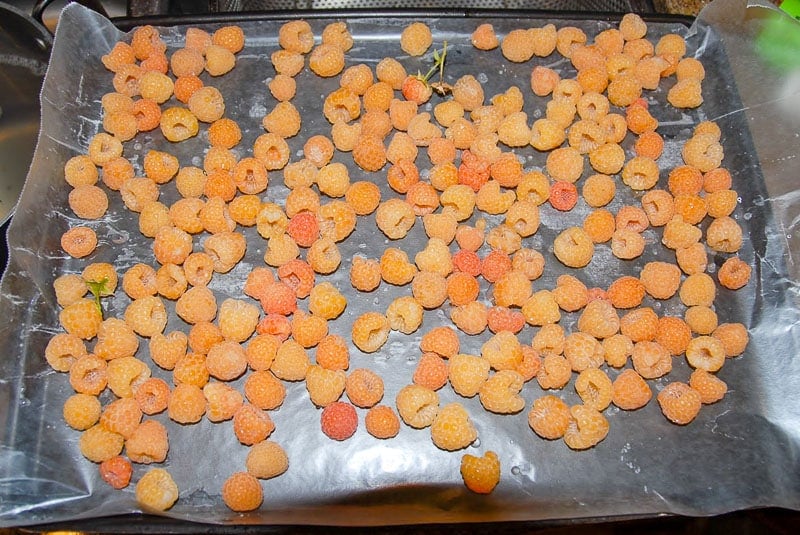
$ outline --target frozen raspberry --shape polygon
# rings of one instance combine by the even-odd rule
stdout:
[[[430,352],[435,353],[444,358],[449,358],[458,354],[460,345],[457,333],[451,327],[443,326],[434,328],[423,336],[420,342],[420,350],[426,353]]]
[[[124,442],[124,437],[107,429],[102,424],[96,424],[82,433],[79,440],[79,448],[82,454],[88,459],[93,462],[100,463],[115,456],[119,455],[122,450]]]
[[[501,465],[497,455],[492,451],[487,451],[483,457],[476,457],[467,453],[462,457],[460,470],[465,486],[473,492],[480,494],[488,494],[492,492],[500,480]]]
[[[353,324],[351,332],[353,343],[362,351],[366,353],[371,353],[376,351],[382,347],[387,340],[390,329],[388,319],[383,315],[376,312],[368,312],[358,317]]]
[[[317,365],[309,367],[305,380],[310,399],[318,407],[325,407],[334,402],[338,401],[345,389],[345,372],[341,370],[330,370]]]
[[[676,381],[668,384],[658,395],[657,399],[662,411],[667,418],[674,423],[681,425],[686,425],[695,419],[701,407],[702,401],[701,394],[684,383]]]
[[[207,401],[207,410],[206,415],[209,421],[216,422],[230,420],[243,403],[243,396],[235,389],[221,382],[212,382],[207,384],[203,388],[203,393]],[[247,382],[244,389],[247,390]]]
[[[132,473],[132,467],[130,462],[122,456],[116,456],[102,462],[99,467],[101,478],[113,488],[118,489],[122,489],[128,486]]]
[[[177,360],[173,370],[173,381],[176,385],[181,384],[190,384],[202,388],[208,383],[210,376],[206,363],[206,359],[205,354],[195,353],[190,352],[183,355]],[[219,343],[223,342],[220,339]]]
[[[386,163],[386,150],[381,139],[377,136],[371,135],[364,135],[359,137],[358,141],[352,151],[353,158],[356,164],[365,171],[370,172],[375,172],[380,170]]]
[[[138,406],[137,402],[132,398],[123,398],[114,401],[106,406],[100,418],[100,423],[108,430],[121,435],[126,439],[130,438],[134,431],[139,425],[142,417],[142,413]]]
[[[172,507],[179,497],[179,490],[170,474],[166,470],[159,468],[148,470],[139,481],[136,486],[136,498],[138,503],[146,510],[161,511],[165,511]]]
[[[102,322],[102,314],[94,302],[88,299],[82,299],[64,308],[59,315],[59,320],[63,328],[70,334],[86,340],[88,340],[95,337]]]
[[[702,369],[697,369],[692,372],[689,381],[690,387],[700,393],[702,404],[712,404],[722,399],[727,391],[727,384],[716,376]]]
[[[512,266],[512,261],[508,254],[498,250],[493,250],[482,260],[481,272],[482,276],[489,282],[493,283],[500,279],[504,274],[511,270]]]
[[[455,392],[464,397],[472,397],[476,395],[489,376],[490,366],[489,362],[481,357],[463,354],[458,354],[451,357],[449,361],[449,380]]]
[[[519,394],[524,382],[522,376],[517,372],[513,370],[502,370],[489,377],[479,389],[479,395],[481,403],[485,409],[491,412],[502,414],[512,414],[521,411],[525,405],[525,401]]]
[[[274,336],[282,342],[286,340],[291,333],[291,324],[288,318],[283,315],[273,313],[271,314],[267,314],[259,323],[256,329],[257,334],[266,334]]]
[[[641,376],[633,370],[627,369],[622,372],[613,382],[613,403],[620,408],[624,410],[635,410],[642,407],[648,403],[652,396],[652,392],[650,388]]]
[[[93,395],[79,393],[73,395],[67,399],[64,405],[62,414],[66,423],[74,429],[82,431],[91,427],[97,423],[101,415],[101,404],[97,397]]]
[[[441,357],[434,353],[424,353],[421,357],[413,376],[412,381],[416,384],[435,390],[442,388],[447,383],[449,372],[447,362]]]
[[[546,439],[553,440],[563,437],[569,425],[571,417],[570,410],[566,403],[556,396],[550,395],[546,395],[535,400],[528,415],[528,421],[529,425],[534,432],[541,437]]]
[[[231,381],[241,376],[245,371],[247,367],[247,359],[245,350],[237,341],[226,340],[211,347],[205,359],[206,367],[210,375],[215,378],[224,381]]]
[[[218,321],[221,332],[226,339],[235,342],[242,342],[248,339],[254,332],[259,320],[259,312],[256,306],[242,300],[226,299],[220,306],[218,314]]]
[[[48,343],[45,349],[45,357],[49,365],[57,371],[64,372],[68,372],[75,361],[88,354],[85,344],[78,336],[66,333],[58,333]]]
[[[396,405],[401,418],[409,426],[419,429],[430,426],[433,422],[439,410],[439,397],[436,392],[432,390],[419,385],[408,385],[400,390],[396,397]]]
[[[369,408],[377,404],[382,399],[384,392],[384,384],[382,378],[378,375],[370,370],[363,368],[359,368],[351,372],[346,378],[345,389],[348,398],[355,406],[363,408]]]
[[[288,315],[293,313],[297,308],[296,296],[291,287],[282,282],[273,282],[265,287],[264,293],[260,298],[261,305],[266,314],[273,314]]]
[[[299,381],[304,379],[310,366],[309,357],[302,345],[294,340],[290,339],[283,342],[277,352],[271,370],[278,378],[287,381]]]
[[[157,463],[163,462],[166,458],[169,447],[167,428],[159,422],[155,420],[144,420],[133,432],[126,442],[126,453],[131,461],[144,464]]]
[[[602,300],[596,300],[588,303],[578,321],[578,329],[596,338],[601,339],[609,337],[617,333],[620,325],[620,321],[616,311],[609,301]]]
[[[256,477],[246,472],[237,472],[228,477],[222,487],[221,492],[223,501],[232,511],[241,512],[253,511],[259,507],[263,500],[263,492],[260,483]]]
[[[351,437],[356,431],[358,424],[358,417],[354,407],[348,403],[340,402],[334,402],[327,406],[323,410],[321,414],[321,427],[324,434],[334,440],[342,441]]]
[[[207,403],[202,391],[198,386],[187,384],[180,384],[175,387],[170,396],[168,404],[168,412],[170,419],[183,424],[197,423],[205,413]]]
[[[283,448],[276,442],[265,440],[251,447],[246,459],[246,467],[248,473],[259,479],[270,479],[279,476],[287,470],[289,465],[289,460],[287,455]]]
[[[268,413],[250,404],[244,403],[235,413],[233,419],[233,426],[235,435],[240,442],[245,445],[252,445],[260,442],[266,439],[273,431],[275,427]]]
[[[347,343],[341,336],[335,335],[328,335],[321,340],[317,346],[316,351],[316,362],[322,367],[333,370],[346,370],[349,366],[349,351]]]
[[[332,320],[338,317],[344,311],[347,304],[346,298],[340,293],[338,289],[328,282],[323,282],[313,287],[310,293],[308,306],[311,313],[328,320]]]
[[[599,412],[593,408],[583,405],[578,405],[571,407],[570,411],[572,417],[564,437],[564,441],[571,449],[580,450],[591,448],[604,439],[607,435],[609,428],[609,424],[605,417]]]
[[[478,436],[477,431],[472,423],[466,410],[460,403],[450,403],[441,408],[435,418],[431,426],[431,436],[434,443],[437,447],[449,451],[454,451],[465,448],[475,441]]]
[[[461,249],[455,253],[452,258],[453,265],[455,270],[463,272],[476,277],[481,273],[481,261],[479,256],[473,251],[464,249]]]
[[[400,426],[400,421],[392,408],[384,405],[376,405],[367,412],[365,419],[365,425],[369,434],[377,438],[382,439],[392,438],[398,434]]]

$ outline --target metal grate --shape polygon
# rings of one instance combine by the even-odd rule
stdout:
[[[650,2],[642,0],[211,0],[209,4],[211,12],[237,12],[312,9],[381,9],[385,8],[440,9],[452,9],[456,8],[471,9],[517,9],[606,12],[641,12],[649,7]]]

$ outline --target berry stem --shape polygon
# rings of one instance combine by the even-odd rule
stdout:
[[[106,292],[106,284],[109,282],[107,277],[105,277],[99,281],[88,281],[87,284],[91,293],[94,297],[94,301],[95,305],[100,313],[102,319],[103,313],[101,302],[101,297],[104,292]]]

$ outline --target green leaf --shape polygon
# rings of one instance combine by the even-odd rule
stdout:
[[[108,292],[107,285],[109,281],[107,277],[105,277],[99,281],[87,281],[87,285],[90,291],[94,297],[94,302],[96,306],[102,317],[103,311],[101,304],[101,297]]]

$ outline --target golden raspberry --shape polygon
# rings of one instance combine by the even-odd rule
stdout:
[[[417,267],[409,262],[407,254],[400,249],[390,247],[384,250],[380,260],[381,277],[388,283],[398,285],[405,285],[413,280],[417,272]]]
[[[464,397],[472,397],[476,395],[489,376],[490,366],[489,362],[485,359],[478,356],[463,354],[457,354],[450,357],[449,362],[449,380],[455,392]]]
[[[478,435],[477,431],[472,423],[466,410],[460,403],[450,403],[441,408],[437,414],[431,426],[431,438],[436,446],[447,451],[454,451],[465,448],[477,439]]]
[[[697,369],[692,372],[689,381],[690,387],[699,393],[703,404],[712,404],[722,399],[727,391],[727,384],[716,376],[703,369]]]
[[[599,339],[607,338],[617,333],[619,329],[620,323],[617,313],[610,302],[601,299],[589,302],[585,308],[578,321],[578,329]]]
[[[80,358],[88,354],[86,347],[83,341],[77,336],[66,333],[59,333],[50,339],[45,349],[45,357],[49,365],[57,371],[64,372],[68,372],[75,361]]]
[[[487,494],[491,493],[498,483],[500,479],[501,466],[497,455],[491,451],[487,451],[483,457],[476,457],[466,453],[462,458],[460,470],[465,486],[473,492],[480,494]]]
[[[596,368],[590,368],[581,371],[576,381],[575,388],[584,404],[599,411],[605,410],[612,401],[613,391],[612,382],[605,372]]]
[[[454,324],[463,332],[470,335],[475,335],[479,334],[485,330],[488,324],[488,307],[483,303],[479,301],[473,301],[462,306],[456,307],[451,310],[450,317]],[[438,282],[434,281],[429,285],[420,287],[420,293],[425,292],[429,293],[435,288],[444,286],[444,281]],[[437,306],[445,299],[442,300]]]
[[[650,262],[645,265],[640,273],[640,279],[643,284],[648,294],[657,299],[668,299],[673,296],[679,287],[681,279],[681,273],[679,268],[673,264],[662,262]]]
[[[225,26],[218,29],[212,34],[212,43],[216,45],[222,46],[234,53],[241,51],[244,46],[245,39],[243,30],[239,27],[234,25],[229,26]]]
[[[492,368],[496,370],[515,370],[522,360],[522,349],[516,335],[508,331],[500,331],[487,341],[481,348],[481,354],[489,363]]]
[[[648,341],[654,340],[658,333],[659,318],[653,309],[649,307],[644,307],[632,310],[623,316],[620,320],[620,332],[624,335],[629,337],[633,342]]]
[[[419,385],[409,385],[402,388],[398,393],[396,397],[396,405],[401,418],[407,425],[419,429],[430,426],[433,422],[439,411],[439,395],[434,391]]]
[[[333,370],[346,370],[349,366],[349,350],[346,341],[341,337],[337,335],[326,335],[319,343],[316,349],[316,362],[322,367]]]
[[[662,346],[656,342],[646,341],[635,343],[632,354],[632,361],[634,368],[640,375],[646,379],[654,379],[668,374],[672,369],[672,357],[669,352]]]
[[[353,45],[353,39],[345,23],[343,22],[334,22],[328,24],[323,30],[321,38],[323,43],[337,46],[344,52],[349,51]]]
[[[79,274],[65,274],[56,278],[53,283],[53,289],[55,292],[57,302],[61,307],[65,307],[76,302],[85,296],[89,289],[84,279]]]
[[[422,56],[432,44],[432,34],[430,28],[425,24],[421,22],[414,22],[404,28],[401,34],[400,44],[403,51],[412,56]]]
[[[196,286],[189,289],[178,299],[175,309],[178,316],[186,322],[190,324],[194,324],[213,321],[217,314],[216,298],[211,290],[204,286]]]
[[[324,407],[329,405],[334,402],[338,401],[345,389],[345,372],[341,370],[330,370],[317,365],[312,365],[308,370],[305,380],[310,399],[318,407]]]
[[[65,421],[71,428],[81,431],[85,430],[93,426],[98,422],[101,415],[101,406],[100,402],[96,396],[81,393],[77,393],[69,397],[64,404],[62,414]]]
[[[259,479],[270,479],[279,476],[287,470],[289,465],[289,460],[283,448],[276,442],[265,440],[251,447],[246,459],[246,464],[247,472]]]
[[[266,439],[273,431],[275,427],[268,413],[250,404],[244,403],[235,413],[233,419],[233,426],[235,435],[240,442],[245,445],[252,445],[260,442]]]
[[[311,313],[328,320],[332,320],[341,315],[347,304],[346,298],[340,293],[338,289],[328,282],[323,282],[313,287],[310,293],[308,306]]]
[[[503,414],[512,414],[521,411],[525,405],[525,401],[519,394],[524,382],[523,377],[517,372],[513,370],[502,370],[490,377],[481,386],[479,390],[479,395],[481,403],[486,410],[496,413]]]
[[[460,345],[456,331],[450,327],[444,326],[432,329],[423,336],[420,342],[420,350],[424,352],[433,352],[444,358],[450,358],[458,354]]]
[[[740,323],[722,323],[712,332],[712,336],[720,341],[723,346],[727,357],[733,357],[741,355],[745,350],[749,341],[749,335],[746,327]]]
[[[198,422],[206,412],[207,403],[202,390],[197,386],[183,383],[176,386],[171,393],[168,404],[168,412],[170,419],[182,424],[189,424]]]
[[[212,76],[222,76],[234,68],[236,61],[234,54],[224,46],[213,44],[207,47],[205,52],[206,58],[205,70]]]
[[[559,354],[551,353],[545,353],[540,369],[536,377],[540,387],[543,389],[561,389],[568,383],[572,372],[570,364],[565,357]]]
[[[62,327],[70,334],[86,340],[88,340],[95,337],[102,322],[102,315],[94,301],[87,299],[80,299],[80,300],[64,308],[59,314],[59,321]]]
[[[179,497],[179,490],[172,477],[166,470],[159,468],[155,468],[150,470],[142,476],[137,484],[135,493],[137,501],[144,510],[165,511],[172,507]]]
[[[76,392],[96,396],[100,394],[106,387],[108,378],[107,373],[107,365],[105,361],[93,355],[87,354],[81,356],[74,361],[69,368],[69,378],[70,384]]]
[[[350,272],[350,281],[352,286],[358,290],[364,292],[369,292],[375,289],[380,285],[381,277],[381,265],[377,260],[371,259],[366,259],[360,256],[353,256]],[[409,263],[406,256],[405,264],[415,269],[413,265]]]
[[[203,388],[203,393],[207,401],[207,408],[206,415],[210,422],[219,422],[231,419],[239,408],[243,403],[243,396],[235,389],[225,384],[218,382],[212,382],[207,384]]]
[[[135,399],[131,398],[122,398],[114,401],[106,406],[100,418],[100,423],[108,430],[121,435],[126,439],[130,438],[134,431],[139,425],[142,417],[142,413]]]
[[[226,340],[211,347],[206,357],[206,367],[210,375],[215,378],[224,381],[231,381],[241,376],[245,371],[247,367],[247,359],[245,350],[239,343],[230,340]]]
[[[565,443],[572,449],[581,450],[591,448],[604,439],[607,435],[609,428],[609,424],[605,417],[598,411],[588,406],[582,405],[571,406],[570,412],[572,417],[564,437]]]
[[[363,170],[369,172],[375,172],[383,168],[387,161],[386,150],[380,137],[372,135],[361,135],[358,139],[352,151],[354,162]]]
[[[272,365],[270,369],[278,378],[287,381],[299,381],[304,379],[310,366],[309,358],[304,348],[297,342],[293,340],[287,340],[279,347]]]
[[[702,401],[701,394],[684,383],[675,381],[670,383],[658,394],[657,399],[663,413],[671,422],[681,425],[686,425],[695,419],[701,407]]]
[[[206,363],[205,353],[186,353],[178,359],[173,370],[173,381],[176,385],[184,383],[202,387],[208,382],[210,375]],[[209,350],[213,346],[209,346]],[[219,343],[223,342],[220,339]]]
[[[108,206],[108,198],[105,192],[97,186],[91,185],[79,185],[72,190],[69,194],[68,201],[70,207],[77,217],[92,220],[101,218],[106,213]]]
[[[353,208],[357,215],[367,215],[375,211],[380,203],[381,195],[379,188],[374,183],[366,181],[359,181],[351,184],[345,195],[346,202]]]
[[[309,59],[309,68],[318,76],[327,78],[338,75],[343,69],[345,64],[344,52],[338,45],[322,43],[312,50]]]
[[[259,320],[259,312],[256,306],[241,300],[230,299],[226,299],[220,306],[218,314],[218,321],[221,332],[226,339],[236,342],[242,342],[248,339],[252,335]]]
[[[410,334],[417,330],[422,323],[423,315],[423,308],[412,296],[403,296],[394,300],[387,309],[386,313],[386,317],[392,330],[396,330],[406,334]]]
[[[102,424],[96,424],[82,433],[79,440],[79,448],[82,455],[93,462],[100,463],[117,455],[119,455],[122,450],[124,442],[124,437],[107,429]]]
[[[334,272],[338,267],[341,261],[341,255],[335,242],[331,238],[323,237],[313,243],[309,249],[307,255],[307,261],[314,271],[321,274],[329,274]]]
[[[557,281],[556,287],[552,290],[552,295],[559,307],[566,312],[574,312],[584,307],[588,302],[588,290],[584,284],[576,278],[570,275],[560,275]]]
[[[589,334],[582,332],[572,332],[565,338],[564,355],[567,359],[572,370],[577,372],[581,372],[587,369],[600,367],[604,360],[602,346],[598,340]]]
[[[566,403],[556,396],[549,395],[535,399],[528,414],[528,424],[535,433],[541,437],[550,440],[562,438],[567,431],[571,417],[570,410]]]
[[[130,357],[135,355],[139,345],[139,341],[131,327],[124,321],[117,318],[108,318],[100,324],[97,335],[98,339],[93,352],[98,356],[107,360],[123,357]]]
[[[151,377],[139,385],[134,392],[134,397],[140,410],[145,414],[151,415],[163,412],[167,408],[170,392],[169,385],[162,379]]]
[[[388,319],[383,315],[376,312],[367,312],[358,317],[354,322],[351,331],[352,340],[358,349],[366,353],[373,353],[382,347],[387,340],[390,329]]]
[[[447,383],[449,372],[448,363],[441,357],[434,353],[424,353],[421,357],[412,378],[413,383],[435,390],[442,388]]]
[[[243,512],[252,511],[259,508],[263,500],[263,492],[260,484],[257,478],[249,473],[245,472],[236,472],[229,477],[224,483],[221,490],[222,498],[227,507],[236,512]]]
[[[163,462],[166,458],[169,447],[167,429],[159,422],[155,420],[146,420],[136,427],[126,442],[126,453],[131,461],[144,464],[157,463]]]
[[[400,421],[392,408],[384,405],[377,405],[369,409],[365,417],[365,426],[369,434],[380,439],[386,439],[394,437],[398,434],[400,426]]]
[[[462,306],[476,300],[479,294],[480,288],[478,280],[473,276],[467,273],[461,272],[456,272],[447,277],[447,295],[451,304],[457,306]]]
[[[554,240],[554,253],[557,259],[565,265],[569,267],[577,268],[586,266],[592,259],[594,252],[594,244],[588,234],[581,227],[569,227],[560,233]]]

